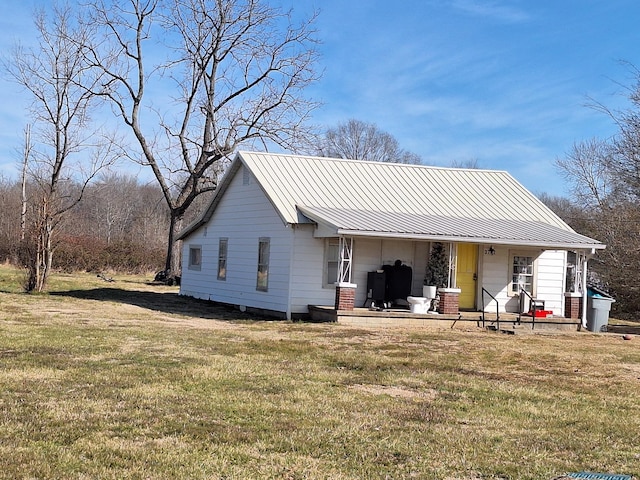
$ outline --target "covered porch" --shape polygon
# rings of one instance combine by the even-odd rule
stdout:
[[[534,317],[530,315],[513,313],[489,314],[480,312],[462,311],[450,315],[432,313],[422,314],[413,313],[405,309],[392,309],[372,310],[368,308],[357,307],[352,310],[337,310],[330,306],[319,306],[309,305],[309,312],[310,320],[318,322],[334,322],[351,326],[391,328],[413,327],[418,328],[437,328],[460,329],[464,330],[482,328],[509,333],[521,333],[550,330],[577,331],[583,327],[580,318],[570,318],[552,315],[544,317]]]
[[[450,326],[498,323],[522,326],[578,329],[580,324],[586,327],[586,285],[588,260],[605,245],[570,230],[533,221],[470,219],[416,215],[392,215],[385,212],[369,212],[298,207],[317,226],[314,236],[335,242],[335,301],[333,305],[317,305],[308,307],[311,319],[364,325],[371,324],[446,325],[448,321]],[[430,254],[436,244],[444,245],[447,267],[444,282],[438,285],[437,308],[429,312],[411,311],[405,302],[404,308],[391,308],[398,305],[385,302],[381,306],[370,285],[370,275],[375,272],[381,273],[395,263],[405,265],[413,272],[408,289],[396,299],[422,295],[425,270],[431,261]]]

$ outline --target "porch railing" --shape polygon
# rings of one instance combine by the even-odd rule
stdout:
[[[520,323],[524,308],[524,304],[525,298],[529,298],[530,311],[532,318],[532,330],[535,328],[536,312],[538,309],[542,310],[542,308],[538,308],[539,306],[537,300],[523,288],[520,288],[520,293],[519,297],[520,299],[519,304],[518,323]]]
[[[482,323],[483,329],[485,326],[485,294],[489,296],[496,304],[496,327],[499,331],[499,305],[497,299],[488,291],[483,287],[482,290]]]

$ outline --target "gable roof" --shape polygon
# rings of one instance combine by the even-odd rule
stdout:
[[[576,233],[543,203],[505,171],[450,168],[337,159],[319,157],[240,151],[221,182],[211,203],[200,219],[179,235],[183,238],[210,219],[220,198],[242,165],[250,172],[285,224],[315,222],[338,234],[359,235],[482,243],[530,245],[552,248],[605,248],[600,242]]]

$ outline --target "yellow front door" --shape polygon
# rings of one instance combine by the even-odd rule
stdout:
[[[458,244],[457,252],[456,284],[461,290],[459,298],[459,309],[474,309],[476,306],[476,289],[477,275],[478,253],[478,245],[472,244]]]

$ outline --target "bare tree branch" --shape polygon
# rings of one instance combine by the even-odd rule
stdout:
[[[51,268],[55,244],[55,233],[68,211],[78,204],[86,187],[100,169],[114,161],[109,148],[103,143],[96,144],[97,134],[92,130],[90,113],[98,98],[95,93],[102,84],[102,74],[86,63],[82,47],[93,35],[90,25],[79,18],[69,5],[54,4],[49,16],[43,10],[37,11],[34,17],[39,43],[34,49],[16,46],[10,60],[3,65],[9,75],[32,96],[30,111],[34,127],[31,134],[34,144],[29,153],[28,170],[40,190],[33,201],[30,230],[31,236],[25,235],[24,243],[29,274],[28,289],[43,290]],[[69,189],[68,186],[79,181],[82,187],[78,190]],[[95,155],[97,161],[85,163],[86,155]]]
[[[91,12],[91,22],[102,34],[83,48],[92,65],[100,70],[108,80],[99,93],[112,102],[114,111],[132,132],[140,153],[139,161],[152,169],[171,212],[171,227],[166,270],[178,271],[174,237],[185,213],[199,195],[215,189],[220,175],[233,152],[241,145],[249,145],[257,140],[291,148],[299,137],[311,132],[305,124],[310,112],[318,104],[303,95],[304,88],[316,80],[315,65],[317,58],[313,26],[315,15],[295,26],[289,14],[272,7],[264,0],[90,0],[86,6]]]
[[[374,124],[352,119],[333,128],[328,129],[317,147],[320,155],[325,156],[363,160],[415,164],[423,163],[418,155],[400,148],[398,141],[390,134],[381,130]]]

